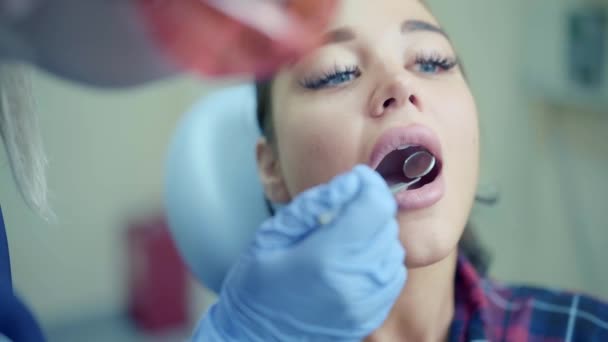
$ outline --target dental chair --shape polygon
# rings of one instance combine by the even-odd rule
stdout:
[[[165,189],[166,211],[172,236],[185,262],[200,283],[217,293],[229,268],[251,240],[256,229],[270,214],[264,200],[263,190],[258,178],[255,157],[255,145],[260,133],[257,125],[255,91],[253,83],[224,89],[205,97],[186,114],[179,123],[168,152]]]

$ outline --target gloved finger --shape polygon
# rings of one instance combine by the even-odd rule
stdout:
[[[369,296],[365,297],[360,307],[367,311],[362,314],[378,313],[376,315],[367,317],[374,317],[374,321],[369,322],[369,327],[375,326],[378,327],[383,323],[402,291],[405,285],[407,276],[407,271],[404,265],[401,265],[396,271],[392,273],[392,277],[386,285]]]
[[[395,274],[402,271],[405,266],[406,252],[400,241],[396,240],[385,251],[385,255],[379,259],[378,265],[374,269],[372,278],[380,284],[387,284],[393,281]]]
[[[394,277],[394,273],[398,271],[404,264],[405,252],[398,238],[398,225],[395,219],[388,223],[386,229],[382,230],[368,242],[365,247],[353,249],[349,248],[344,254],[340,253],[326,260],[330,268],[336,270],[336,275],[342,278],[341,280],[347,283],[355,283],[359,285],[357,290],[359,296],[367,296],[379,288],[385,286]],[[334,249],[341,252],[342,247]]]
[[[369,271],[368,277],[373,284],[378,288],[382,288],[389,285],[395,279],[395,275],[401,273],[405,268],[405,250],[399,241],[393,241],[391,245],[384,250],[384,254],[377,259],[377,263]]]
[[[391,279],[384,287],[378,288],[367,295],[352,298],[350,302],[356,302],[357,310],[348,311],[343,313],[340,317],[336,317],[336,320],[341,320],[340,325],[350,327],[349,331],[356,335],[363,336],[362,334],[373,331],[382,325],[396,301],[404,286],[406,278],[406,270],[403,265],[399,270],[394,273]]]
[[[346,244],[355,243],[367,243],[380,230],[385,229],[387,221],[396,216],[397,206],[395,199],[385,181],[377,172],[366,166],[356,166],[351,173],[356,176],[359,183],[359,191],[349,198],[338,203],[329,211],[319,215],[321,223],[325,223],[325,227],[320,234],[326,235],[325,239],[333,241],[342,241]]]
[[[362,185],[360,173],[354,170],[336,177],[327,184],[320,185],[307,190],[299,195],[290,203],[281,209],[271,218],[264,222],[256,233],[255,242],[256,247],[265,249],[286,248],[301,241],[320,226],[319,217],[329,212],[338,213],[340,208],[346,203],[351,202],[359,192]]]

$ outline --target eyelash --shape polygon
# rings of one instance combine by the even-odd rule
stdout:
[[[342,83],[352,81],[353,78],[358,78],[361,74],[360,68],[356,65],[350,65],[343,67],[336,65],[329,71],[318,77],[304,79],[299,83],[305,88],[315,90],[334,87],[341,85]],[[436,53],[431,54],[420,54],[416,56],[414,65],[418,67],[423,66],[429,66],[440,69],[439,71],[431,72],[433,71],[416,70],[419,72],[425,74],[434,74],[446,72],[451,70],[458,65],[458,59],[451,57],[444,57]],[[333,84],[333,82],[338,82],[337,84]]]
[[[446,72],[451,70],[458,65],[458,60],[453,57],[444,57],[437,53],[430,54],[420,54],[416,56],[415,61],[415,65],[418,66],[425,65],[429,65],[440,69],[439,73],[440,72]],[[417,70],[420,72],[427,73],[423,71]]]
[[[314,90],[317,89],[338,86],[336,85],[329,84],[333,81],[338,80],[338,77],[353,77],[358,78],[361,73],[359,67],[355,65],[351,65],[342,67],[335,65],[332,70],[324,73],[319,77],[305,79],[300,82],[303,87]]]

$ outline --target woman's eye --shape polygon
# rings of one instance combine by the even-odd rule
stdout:
[[[336,69],[323,75],[323,76],[313,79],[306,79],[301,82],[302,86],[306,88],[315,90],[318,89],[335,87],[343,84],[352,81],[360,76],[360,71],[358,67],[354,66],[353,67],[349,67],[342,70]]]
[[[439,70],[439,66],[435,63],[420,63],[418,67],[419,71],[425,73],[435,73]]]
[[[435,74],[448,71],[452,69],[457,65],[457,61],[454,59],[439,57],[436,56],[432,57],[417,57],[415,65],[417,71],[426,74]]]

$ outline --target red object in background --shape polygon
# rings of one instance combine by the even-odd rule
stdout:
[[[322,34],[333,17],[338,5],[338,0],[249,0],[233,1],[207,0],[135,0],[138,5],[152,37],[176,62],[188,69],[200,72],[205,76],[245,76],[253,74],[259,77],[267,77],[284,64],[301,56],[322,43]]]
[[[128,232],[128,244],[129,314],[139,328],[150,333],[156,333],[186,326],[189,320],[188,313],[188,277],[187,272],[171,237],[164,216],[158,216],[139,221],[130,225]]]

